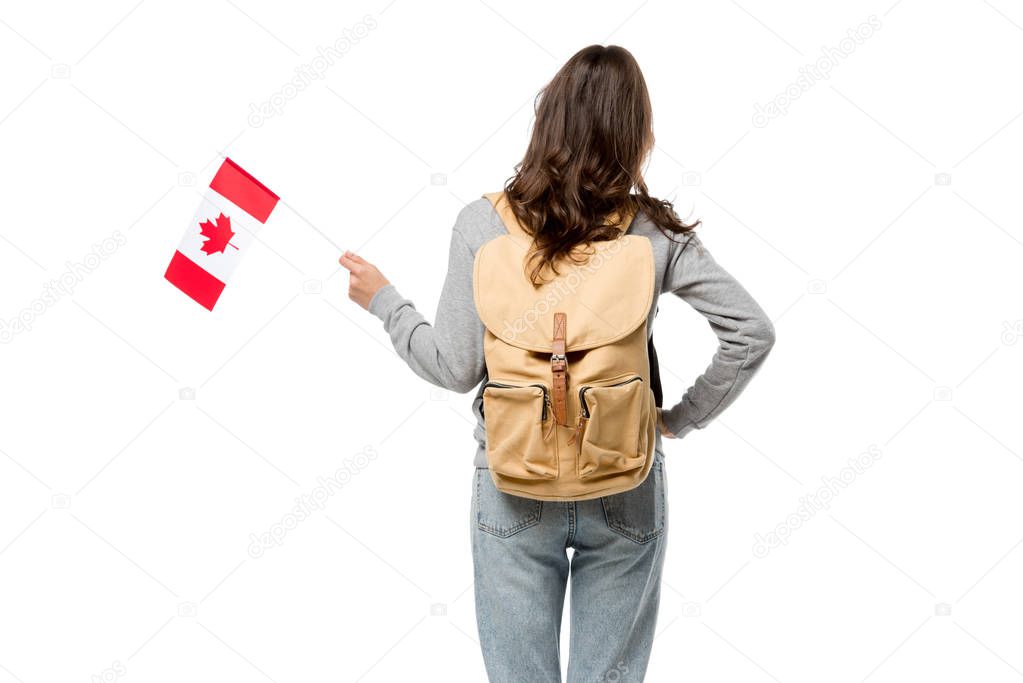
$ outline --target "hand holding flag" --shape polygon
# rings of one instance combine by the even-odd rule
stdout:
[[[390,284],[377,267],[350,251],[345,251],[339,260],[340,264],[350,271],[349,290],[349,298],[368,311],[369,304],[376,292],[385,285]]]

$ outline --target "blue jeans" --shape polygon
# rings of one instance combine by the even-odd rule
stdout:
[[[566,587],[571,590],[568,683],[609,683],[644,680],[656,624],[667,530],[667,503],[663,453],[655,450],[655,461],[643,484],[624,493],[578,502],[539,501],[510,495],[497,490],[487,468],[475,468],[471,518],[475,603],[480,643],[490,683],[560,683],[560,630]],[[575,549],[569,559],[567,548]]]

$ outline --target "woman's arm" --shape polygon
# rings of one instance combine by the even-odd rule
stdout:
[[[482,380],[485,374],[483,342],[484,329],[475,308],[472,285],[474,254],[456,224],[451,235],[447,273],[433,326],[416,309],[412,301],[404,298],[372,265],[359,257],[342,256],[340,263],[351,271],[349,296],[381,320],[397,352],[415,373],[432,384],[461,393],[468,392]]]
[[[696,235],[683,238],[683,244],[675,246],[666,269],[663,291],[674,293],[706,317],[720,343],[709,366],[686,392],[679,403],[661,413],[661,430],[679,439],[691,430],[703,428],[735,400],[760,367],[773,346],[775,339],[774,327],[765,313],[744,287],[716,262]]]

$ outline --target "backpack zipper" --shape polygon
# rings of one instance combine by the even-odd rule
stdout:
[[[538,383],[523,385],[515,385],[489,381],[484,384],[484,390],[486,387],[507,388],[522,388],[526,386],[538,387],[543,391],[542,421],[546,421],[548,416],[548,407],[551,401],[549,395],[547,387],[545,385]]]
[[[642,380],[642,377],[637,375],[615,383],[607,385],[588,385],[582,386],[579,390],[579,396],[581,411],[583,416],[588,419],[591,416],[585,400],[585,392],[595,386],[600,387],[614,387]]]

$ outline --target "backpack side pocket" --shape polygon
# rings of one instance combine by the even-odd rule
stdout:
[[[579,390],[582,431],[577,460],[577,473],[580,480],[597,479],[604,476],[617,475],[643,467],[647,459],[646,432],[649,426],[649,400],[652,395],[647,385],[638,374],[606,384],[583,385]]]
[[[554,479],[559,474],[555,440],[551,436],[553,421],[549,391],[545,384],[516,384],[508,382],[490,381],[483,388],[483,409],[486,434],[488,465],[495,472],[503,476],[524,479]]]

